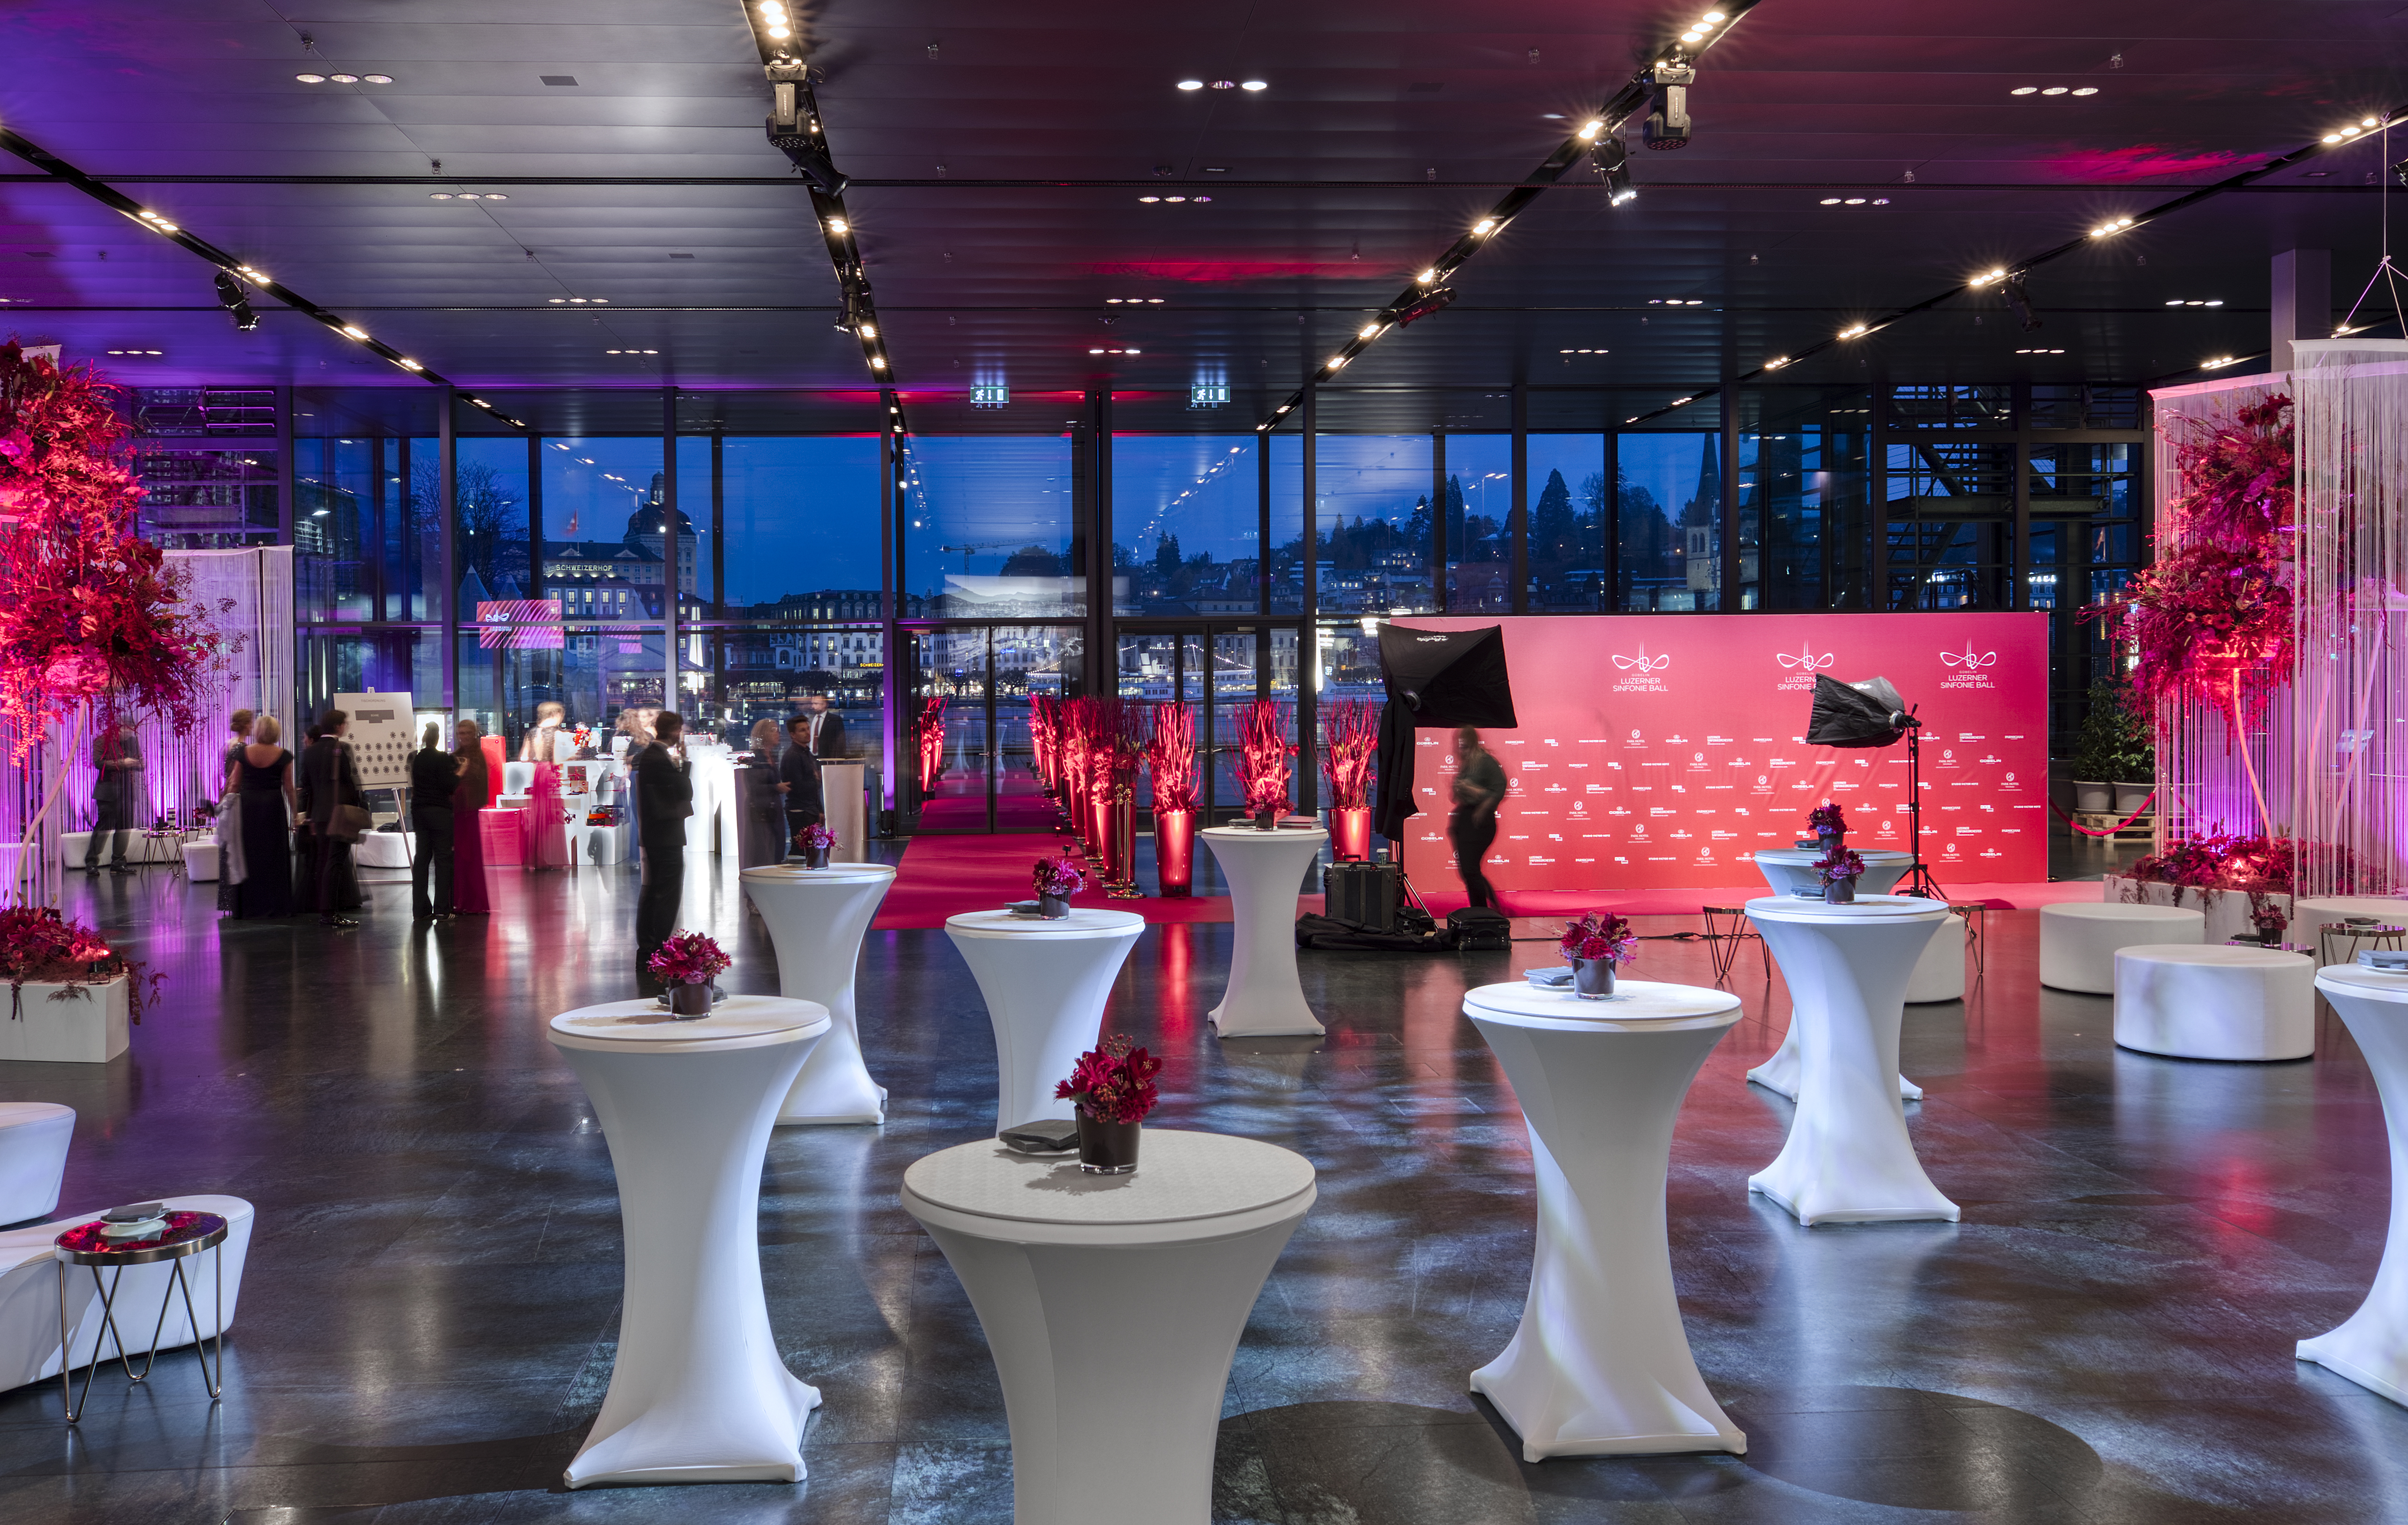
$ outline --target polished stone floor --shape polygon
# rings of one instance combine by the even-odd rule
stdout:
[[[1544,942],[1482,956],[1306,955],[1303,972],[1328,1038],[1220,1044],[1203,1022],[1228,957],[1226,927],[1152,927],[1130,957],[1111,1020],[1169,1057],[1160,1123],[1253,1134],[1305,1152],[1321,1171],[1321,1198],[1270,1277],[1238,1355],[1220,1438],[1216,1520],[1289,1525],[1515,1525],[1519,1522],[2346,1521],[2408,1519],[2408,1413],[2290,1355],[2355,1308],[2379,1257],[2387,1187],[2379,1104],[2348,1036],[2328,1017],[2314,1061],[2261,1067],[2185,1063],[2115,1050],[2104,999],[2039,991],[2033,980],[2035,913],[1992,914],[1986,981],[1970,1001],[1910,1010],[1904,1068],[1930,1091],[1910,1122],[1934,1181],[1965,1208],[1964,1222],[1802,1230],[1743,1186],[1777,1152],[1790,1108],[1741,1078],[1779,1039],[1787,1001],[1747,952],[1734,982],[1749,1014],[1710,1059],[1683,1113],[1669,1194],[1675,1273],[1698,1365],[1752,1440],[1747,1456],[1526,1463],[1464,1379],[1502,1347],[1520,1312],[1533,1235],[1528,1156],[1511,1094],[1458,1005],[1463,989],[1552,957]],[[623,870],[505,877],[491,920],[413,929],[403,887],[380,887],[366,928],[218,924],[208,890],[154,869],[123,882],[74,880],[72,900],[168,975],[129,1057],[104,1068],[0,1064],[0,1098],[65,1101],[81,1111],[64,1206],[82,1209],[168,1192],[233,1191],[260,1212],[222,1404],[209,1405],[186,1358],[140,1390],[104,1374],[86,1423],[68,1431],[48,1388],[0,1394],[0,1520],[36,1522],[815,1521],[928,1525],[1008,1521],[1010,1459],[998,1392],[976,1322],[945,1262],[896,1201],[904,1165],[991,1126],[993,1050],[974,985],[939,930],[872,934],[861,982],[869,1063],[895,1096],[888,1127],[781,1131],[768,1156],[762,1231],[771,1311],[787,1360],[827,1397],[808,1435],[808,1484],[561,1492],[558,1479],[608,1385],[621,1285],[619,1227],[608,1154],[574,1078],[541,1036],[550,1014],[626,993],[635,882]],[[775,989],[770,950],[726,880],[695,883],[687,920],[738,938],[737,988]],[[1701,947],[1654,941],[1634,974],[1704,983]]]

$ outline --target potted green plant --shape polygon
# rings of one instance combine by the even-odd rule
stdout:
[[[2155,756],[2150,723],[2135,707],[2128,684],[2118,678],[2096,682],[2089,690],[2087,711],[2078,734],[2072,761],[2077,812],[2130,814],[2142,809],[2154,787]]]

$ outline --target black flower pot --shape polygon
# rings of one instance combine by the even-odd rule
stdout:
[[[1112,1123],[1096,1120],[1082,1106],[1076,1112],[1081,1169],[1083,1173],[1118,1175],[1131,1173],[1137,1168],[1141,1127],[1140,1122]]]
[[[813,870],[824,870],[829,866],[830,847],[824,846],[806,846],[804,850],[805,867]]]
[[[1817,841],[1820,848],[1827,856],[1835,853],[1843,845],[1845,831],[1822,830],[1817,832]]]
[[[1828,881],[1824,887],[1824,900],[1829,904],[1852,904],[1856,899],[1856,881],[1854,877],[1842,877]]]
[[[1271,831],[1276,829],[1280,812],[1268,810],[1257,813],[1254,818],[1255,828],[1262,831]]]
[[[1042,894],[1038,897],[1039,914],[1041,919],[1063,919],[1068,916],[1071,908],[1068,898],[1058,896]]]
[[[1574,972],[1573,989],[1578,999],[1603,1000],[1613,995],[1615,987],[1615,965],[1608,959],[1575,957],[1572,961]]]
[[[668,990],[671,1015],[680,1020],[692,1020],[709,1015],[711,1009],[711,985],[706,982],[674,985]]]

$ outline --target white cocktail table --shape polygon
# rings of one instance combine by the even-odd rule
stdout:
[[[1799,1095],[1800,1066],[1800,1026],[1796,1015],[1796,985],[1792,980],[1793,1013],[1791,1022],[1777,1051],[1763,1063],[1748,1071],[1745,1079],[1795,1101]],[[1899,1094],[1903,1100],[1919,1101],[1926,1095],[1922,1087],[1900,1074],[1898,1078]],[[1961,961],[1963,950],[1960,939],[1958,945],[1959,967],[1957,995],[1962,993]],[[1809,904],[1822,903],[1800,897],[1786,898]],[[1921,903],[1944,909],[1941,902],[1926,900]],[[1943,918],[1940,931],[1944,933],[1948,918]],[[1908,861],[1908,854],[1890,855]],[[1911,987],[1901,998],[1914,994]],[[1914,972],[1921,972],[1920,959]],[[1859,894],[1859,901],[1868,898]],[[1775,948],[1769,941],[1767,948]]]
[[[1675,1296],[1666,1231],[1665,1183],[1674,1123],[1683,1100],[1709,1052],[1742,1014],[1738,997],[1717,989],[1620,980],[1615,997],[1599,1002],[1518,984],[1485,985],[1466,994],[1464,1008],[1503,1066],[1526,1119],[1537,1187],[1537,1236],[1530,1287],[1520,1324],[1503,1353],[1469,1378],[1521,1436],[1526,1462],[1555,1456],[1746,1450],[1745,1436],[1725,1417],[1695,1366]]]
[[[1782,969],[1792,994],[1792,1031],[1799,1045],[1797,1107],[1783,1151],[1748,1184],[1809,1226],[1822,1221],[1957,1220],[1960,1211],[1929,1183],[1906,1130],[1897,1067],[1903,997],[1918,958],[1949,913],[1942,902],[1908,897],[1860,897],[1850,906],[1771,898],[1750,900],[1745,907]]]
[[[901,1203],[935,1238],[969,1296],[990,1345],[1008,1409],[1016,1525],[1209,1525],[1214,1449],[1233,1353],[1270,1268],[1316,1196],[1313,1167],[1300,1155],[1250,1139],[1146,1128],[1134,1174],[1112,1177],[1082,1174],[1074,1157],[1022,1157],[989,1142],[960,1145],[915,1161],[905,1174]]]
[[[1821,890],[1820,881],[1813,867],[1823,856],[1820,849],[1756,849],[1752,858],[1775,895],[1786,895],[1797,890]],[[1914,857],[1908,852],[1894,850],[1855,849],[1866,865],[1866,872],[1859,878],[1856,888],[1859,896],[1888,893],[1912,867]]]
[[[631,1000],[580,1009],[552,1018],[548,1036],[577,1072],[601,1125],[617,1178],[624,1229],[624,1292],[615,1366],[600,1413],[565,1477],[568,1485],[801,1480],[806,1475],[799,1440],[819,1391],[791,1375],[778,1357],[764,1301],[757,1241],[759,1192],[766,1148],[778,1109],[811,1048],[832,1027],[826,1009],[813,1002],[736,995],[701,1019],[676,1022],[651,1000]]]
[[[746,869],[739,875],[745,892],[761,912],[777,954],[781,995],[825,1005],[834,1022],[830,1031],[811,1052],[779,1112],[780,1125],[883,1123],[886,1093],[867,1073],[859,1038],[853,983],[862,940],[897,872],[892,866],[854,863],[822,870],[772,866]]]
[[[1145,922],[1133,913],[1074,907],[1065,919],[1049,921],[999,911],[960,914],[947,918],[947,933],[973,971],[988,1010],[996,1045],[998,1078],[996,1131],[1038,1119],[1072,1117],[1075,1104],[1054,1098],[1055,1085],[1068,1078],[1079,1055],[1095,1044],[1112,984]]]
[[[2297,1359],[2315,1362],[2398,1403],[2408,1404],[2408,976],[2343,964],[2319,971],[2315,983],[2355,1038],[2375,1082],[2388,1129],[2391,1201],[2385,1251],[2366,1300],[2349,1318],[2328,1333],[2297,1343]]]
[[[1250,827],[1219,827],[1197,833],[1212,852],[1231,892],[1234,936],[1229,978],[1223,1000],[1208,1014],[1219,1036],[1320,1035],[1326,1031],[1302,995],[1296,958],[1295,926],[1301,884],[1329,834],[1322,828],[1261,830]]]

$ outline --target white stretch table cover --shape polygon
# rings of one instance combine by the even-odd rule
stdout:
[[[851,864],[824,870],[769,866],[744,870],[739,877],[747,894],[760,910],[777,955],[781,996],[824,1004],[832,1017],[831,1030],[813,1049],[781,1108],[780,1125],[883,1123],[887,1090],[868,1076],[860,1043],[853,986],[861,942],[897,871],[887,865]]]
[[[1051,921],[997,911],[962,914],[947,918],[948,936],[968,963],[989,1012],[996,1046],[998,1077],[996,1131],[1039,1119],[1073,1117],[1074,1103],[1054,1099],[1054,1086],[1068,1077],[1079,1055],[1097,1042],[1104,1007],[1121,967],[1145,923],[1133,913],[1074,907],[1066,918]]]
[[[1800,1026],[1795,1012],[1797,1000],[1796,982],[1792,980],[1793,1013],[1790,1024],[1779,1047],[1765,1062],[1748,1071],[1746,1080],[1795,1101],[1799,1094],[1800,1064]],[[1923,1088],[1901,1074],[1897,1078],[1900,1099],[1919,1101],[1925,1095]],[[1949,917],[1957,927],[1958,978],[1956,997],[1933,997],[1928,999],[1955,999],[1962,997],[1962,918]],[[1920,979],[1932,950],[1928,945],[1918,959],[1904,1000],[1916,998],[1913,987]],[[1926,900],[1920,903],[1929,907],[1939,907],[1942,902]],[[1935,934],[1933,942],[1942,942],[1942,935]],[[1906,858],[1908,855],[1897,854],[1898,858]],[[1940,932],[1945,933],[1944,922]]]
[[[1739,998],[1722,990],[1620,980],[1615,997],[1601,1002],[1518,984],[1484,985],[1467,994],[1464,1008],[1505,1069],[1526,1120],[1537,1188],[1537,1236],[1530,1287],[1520,1324],[1503,1354],[1470,1375],[1471,1389],[1486,1395],[1521,1437],[1526,1462],[1555,1456],[1745,1450],[1745,1436],[1723,1414],[1695,1366],[1674,1293],[1666,1229],[1665,1181],[1674,1124],[1682,1101],[1709,1052],[1742,1014]]]
[[[1798,890],[1821,890],[1820,880],[1812,866],[1823,856],[1820,849],[1757,849],[1752,858],[1776,896]],[[1857,882],[1858,895],[1887,894],[1913,866],[1913,855],[1903,851],[1855,849],[1866,864],[1866,871]]]
[[[1313,1169],[1302,1157],[1254,1140],[1147,1128],[1133,1175],[1082,1175],[1073,1158],[1020,1156],[988,1143],[961,1145],[921,1159],[907,1170],[901,1201],[937,1241],[968,1292],[988,1339],[1008,1409],[1016,1525],[1210,1525],[1213,1453],[1233,1353],[1271,1265],[1316,1197]],[[1142,1331],[1140,1352],[1109,1331]]]
[[[1960,1211],[1929,1183],[1905,1127],[1897,1067],[1904,992],[1917,959],[1948,914],[1943,903],[1885,895],[1842,906],[1768,898],[1750,901],[1745,908],[1781,967],[1793,997],[1792,1031],[1799,1039],[1799,1065],[1796,1112],[1783,1151],[1748,1184],[1809,1226],[1823,1221],[1957,1220]]]
[[[1302,995],[1296,959],[1295,928],[1300,885],[1329,835],[1325,829],[1279,829],[1266,833],[1251,827],[1221,827],[1197,833],[1211,851],[1231,890],[1234,937],[1229,979],[1223,1000],[1209,1014],[1219,1036],[1322,1035],[1326,1030]]]
[[[757,1239],[760,1178],[776,1110],[811,1048],[832,1025],[824,1006],[779,998],[737,995],[706,1017],[679,1023],[648,1000],[582,1008],[552,1018],[548,1035],[579,1075],[609,1143],[621,1201],[626,1274],[616,1361],[604,1405],[565,1478],[572,1489],[600,1483],[800,1481],[806,1475],[799,1440],[819,1391],[791,1375],[778,1357],[763,1298]]]
[[[2356,1039],[2375,1082],[2387,1127],[2390,1158],[2391,1205],[2384,1254],[2365,1302],[2345,1322],[2323,1335],[2297,1342],[2297,1359],[2315,1362],[2398,1403],[2408,1404],[2408,976],[2342,964],[2320,970],[2315,983]]]
[[[77,1115],[73,1107],[47,1102],[0,1101],[0,1225],[45,1217],[56,1210]]]
[[[2181,907],[2114,902],[2065,902],[2040,907],[2040,983],[2046,987],[2088,993],[2112,994],[2114,987],[2114,953],[2118,948],[2143,944],[2202,943],[2206,918],[2201,911]]]
[[[2114,955],[2114,1040],[2119,1047],[2186,1058],[2235,1061],[2289,1060],[2312,1057],[2315,1047],[2315,962],[2305,955],[2267,948],[2226,945],[2143,944],[2118,949]]]

